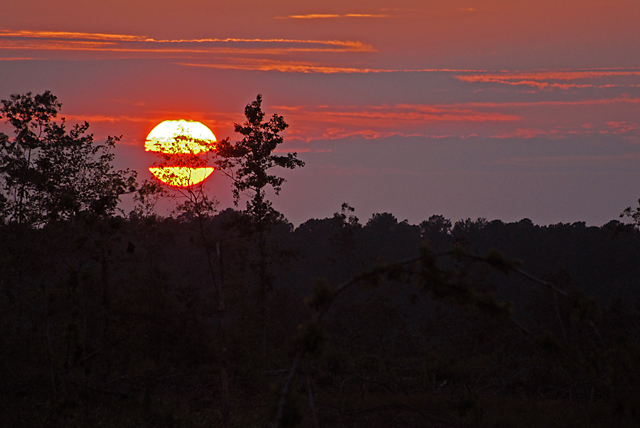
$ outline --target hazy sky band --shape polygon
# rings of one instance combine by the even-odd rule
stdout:
[[[356,1],[296,2],[232,2],[188,0],[180,4],[159,0],[151,8],[142,3],[110,0],[98,4],[69,0],[53,4],[38,0],[8,1],[0,18],[0,95],[53,90],[64,104],[62,113],[70,122],[88,120],[97,138],[123,134],[118,162],[145,172],[149,162],[140,148],[147,133],[161,120],[182,118],[204,121],[220,138],[233,137],[233,124],[242,120],[243,106],[262,92],[267,113],[282,113],[289,124],[283,150],[295,149],[307,156],[307,167],[290,177],[278,201],[284,214],[296,221],[331,214],[345,201],[351,202],[365,219],[370,212],[388,210],[417,222],[436,212],[455,218],[485,216],[513,220],[525,215],[539,222],[585,220],[602,223],[614,217],[639,196],[630,183],[638,183],[640,134],[640,29],[640,3],[629,0],[572,2],[487,0],[453,1]],[[224,199],[225,185],[213,174],[210,190]]]

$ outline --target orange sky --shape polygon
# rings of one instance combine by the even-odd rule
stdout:
[[[219,138],[233,137],[233,123],[242,121],[243,106],[262,92],[267,112],[283,114],[291,126],[286,134],[286,149],[299,151],[308,167],[292,173],[275,205],[293,222],[330,215],[346,200],[366,219],[372,212],[389,211],[416,223],[437,212],[455,219],[478,216],[514,221],[526,216],[539,223],[585,221],[602,225],[637,200],[640,175],[640,4],[637,0],[587,1],[496,0],[444,1],[218,1],[64,1],[6,0],[0,15],[0,98],[15,93],[53,91],[63,103],[63,115],[70,121],[88,120],[97,138],[123,134],[117,164],[138,169],[144,176],[148,160],[142,147],[147,132],[163,119],[203,120]],[[229,189],[214,177],[209,190],[227,204]]]

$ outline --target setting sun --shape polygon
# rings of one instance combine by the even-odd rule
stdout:
[[[145,142],[145,150],[153,152],[193,154],[199,154],[210,150],[216,141],[216,137],[209,128],[197,121],[175,120],[166,120],[157,125],[149,134]]]
[[[209,128],[197,121],[175,120],[166,120],[154,127],[147,137],[145,143],[145,151],[161,153],[165,160],[161,165],[154,165],[148,169],[158,180],[170,186],[177,187],[187,187],[200,183],[213,173],[214,168],[203,166],[204,160],[197,156],[215,150],[216,137]]]

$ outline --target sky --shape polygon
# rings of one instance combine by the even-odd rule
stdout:
[[[376,212],[388,212],[415,225],[437,213],[453,220],[485,218],[512,222],[527,218],[540,225],[581,221],[598,226],[616,218],[628,206],[637,206],[640,189],[640,0],[366,0],[315,1],[121,0],[85,1],[4,0],[0,17],[0,99],[12,94],[53,92],[63,104],[61,114],[70,124],[87,121],[98,142],[110,135],[123,136],[116,148],[116,167],[137,169],[140,179],[148,179],[155,155],[143,151],[145,137],[157,123],[169,119],[199,120],[219,138],[239,139],[232,125],[244,122],[244,106],[262,93],[265,113],[283,115],[289,126],[281,152],[295,151],[307,165],[301,169],[280,171],[287,180],[279,196],[273,196],[274,206],[296,225],[309,219],[329,217],[347,201],[363,222]],[[232,206],[231,185],[216,172],[206,182],[207,192],[219,200],[221,209]]]

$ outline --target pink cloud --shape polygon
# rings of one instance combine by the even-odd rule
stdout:
[[[623,86],[631,86],[627,84],[624,85],[613,83],[598,84],[594,82],[590,83],[559,83],[556,81],[574,81],[583,80],[593,81],[597,79],[619,77],[636,77],[640,76],[640,70],[633,69],[627,70],[614,70],[556,70],[529,72],[516,72],[506,71],[498,73],[480,73],[465,75],[456,75],[455,78],[463,82],[476,83],[496,83],[515,86],[525,86],[534,87],[540,90],[551,89],[559,89],[564,90],[576,88],[607,88]]]
[[[614,134],[620,134],[640,129],[640,127],[637,123],[631,122],[617,122],[611,121],[605,124],[611,129]]]

